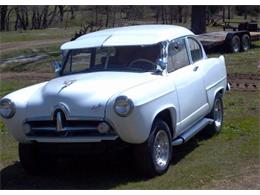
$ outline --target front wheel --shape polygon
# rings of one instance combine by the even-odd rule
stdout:
[[[40,152],[37,144],[35,143],[31,143],[27,144],[19,143],[19,154],[20,162],[25,171],[31,174],[35,175],[47,173],[53,165],[54,160],[50,157],[52,156],[44,155]]]
[[[36,144],[25,144],[19,143],[19,154],[20,162],[22,166],[28,173],[32,174],[36,174],[38,171],[37,167],[38,165],[39,159],[38,161],[37,146]]]
[[[138,145],[136,145],[135,150],[135,156],[136,162],[141,172],[142,172],[147,176],[155,176],[164,174],[168,170],[170,163],[172,154],[171,137],[169,126],[168,127],[167,123],[160,119],[156,119],[152,127],[152,130],[149,137],[147,141],[142,144]]]

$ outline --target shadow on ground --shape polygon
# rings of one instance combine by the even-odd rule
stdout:
[[[1,189],[109,189],[132,182],[138,182],[148,180],[145,178],[141,177],[135,166],[131,153],[131,150],[111,155],[107,154],[103,156],[95,156],[90,159],[82,158],[74,158],[69,160],[67,159],[60,162],[55,166],[56,168],[44,173],[39,176],[34,176],[29,174],[24,171],[19,162],[16,162],[1,170]],[[174,151],[171,168],[188,154],[198,147],[198,138],[194,138],[182,146],[174,147]]]

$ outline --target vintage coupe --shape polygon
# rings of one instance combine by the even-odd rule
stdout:
[[[224,57],[214,58],[207,58],[202,45],[191,31],[182,27],[171,25],[140,25],[103,30],[81,36],[75,40],[66,43],[61,46],[63,59],[61,64],[55,63],[55,70],[57,77],[49,81],[21,89],[5,96],[0,102],[0,113],[7,128],[19,143],[19,155],[22,166],[28,171],[32,172],[37,171],[46,159],[39,148],[41,144],[45,146],[57,144],[64,144],[71,146],[76,143],[101,145],[107,143],[120,141],[134,147],[134,155],[139,168],[147,174],[152,176],[164,174],[169,166],[172,155],[172,146],[181,144],[187,141],[202,129],[210,135],[220,132],[223,121],[223,107],[222,98],[227,88],[227,77]]]

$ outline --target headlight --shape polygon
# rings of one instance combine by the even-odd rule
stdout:
[[[1,99],[0,102],[0,115],[4,118],[8,118],[6,119],[13,117],[16,111],[15,106],[15,104],[9,99]]]
[[[125,96],[120,96],[116,98],[114,105],[114,111],[120,116],[125,117],[129,115],[132,111],[134,107],[134,105],[132,101],[132,100]]]

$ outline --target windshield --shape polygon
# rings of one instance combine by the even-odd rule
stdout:
[[[66,56],[64,56],[64,61],[62,74],[70,74],[83,72],[102,71],[127,71],[148,72],[155,71],[161,56],[161,47],[160,43],[155,45],[147,46],[131,46],[109,47],[94,48],[84,49],[77,49],[68,51]]]

